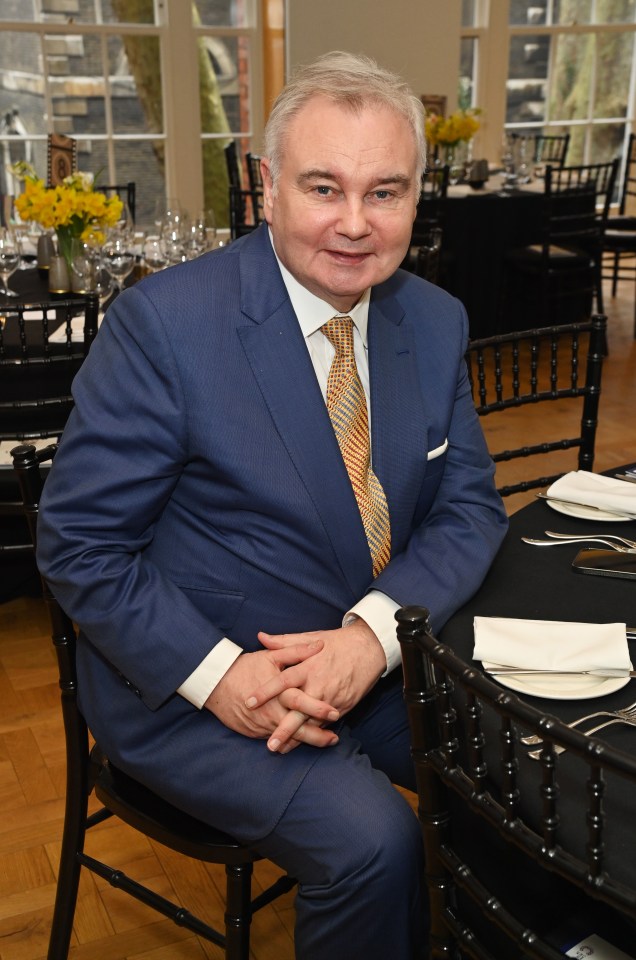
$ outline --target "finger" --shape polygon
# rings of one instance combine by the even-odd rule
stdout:
[[[305,642],[299,642],[293,645],[284,647],[270,651],[270,658],[273,663],[280,668],[284,668],[304,661],[310,658],[322,650],[324,646],[324,642],[320,640]]]
[[[273,732],[267,743],[268,749],[273,752],[288,752],[285,748],[294,740],[320,747],[330,746],[338,742],[338,738],[336,734],[308,722],[308,717],[299,711],[291,710]]]
[[[339,711],[327,702],[311,696],[300,689],[293,688],[283,691],[279,697],[279,700],[283,706],[291,710],[298,710],[309,718],[322,723],[332,723],[338,720],[340,715]]]
[[[257,635],[259,642],[268,649],[275,650],[279,650],[302,643],[311,643],[320,642],[319,635],[317,631],[301,633],[272,635],[264,631],[260,631]]]
[[[271,678],[249,695],[245,702],[245,706],[249,709],[254,709],[278,697],[284,697],[281,701],[286,708],[291,710],[296,709],[322,722],[335,722],[339,717],[339,712],[334,706],[326,701],[320,700],[305,693],[301,688],[306,678],[304,674],[293,669],[284,670],[277,676]]]

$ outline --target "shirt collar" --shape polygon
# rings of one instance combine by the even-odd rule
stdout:
[[[366,348],[367,338],[368,316],[370,297],[370,288],[366,289],[355,306],[345,314],[334,310],[333,306],[318,297],[302,286],[282,263],[276,253],[272,235],[270,229],[270,240],[293,308],[295,312],[304,337],[309,337],[334,316],[350,316]]]

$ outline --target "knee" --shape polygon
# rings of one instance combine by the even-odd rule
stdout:
[[[375,817],[362,816],[347,842],[352,855],[352,861],[349,865],[350,875],[355,874],[359,880],[382,882],[383,889],[391,889],[391,884],[402,891],[420,877],[423,869],[423,848],[421,832],[417,818],[409,806],[400,798],[404,805],[392,811],[390,816]]]

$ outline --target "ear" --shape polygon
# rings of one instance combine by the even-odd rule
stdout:
[[[274,197],[273,182],[270,167],[270,162],[268,158],[261,158],[260,165],[263,184],[264,204],[264,212],[265,220],[271,224],[271,216],[274,204]]]

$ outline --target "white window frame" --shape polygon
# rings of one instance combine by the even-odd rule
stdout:
[[[91,139],[106,141],[109,171],[103,173],[108,182],[116,182],[114,145],[118,141],[165,140],[165,174],[166,196],[178,198],[186,209],[197,210],[203,207],[202,139],[214,138],[213,134],[202,134],[200,123],[197,39],[201,36],[245,36],[249,43],[250,97],[249,112],[251,123],[250,130],[240,132],[243,143],[260,142],[264,122],[262,98],[256,92],[262,88],[262,29],[260,3],[256,0],[244,0],[247,13],[247,26],[234,28],[202,26],[195,28],[191,22],[189,0],[155,0],[156,24],[96,23],[53,21],[0,20],[0,31],[37,34],[43,50],[45,36],[63,35],[98,36],[104,48],[109,36],[155,36],[159,38],[162,71],[164,122],[164,133],[117,134],[113,131],[110,110],[106,109],[106,129],[104,134],[91,135]],[[45,109],[49,117],[53,115],[51,93],[46,75],[43,79]],[[47,140],[44,134],[30,137],[32,141]],[[109,87],[105,83],[104,98],[109,101]]]
[[[627,30],[634,34],[635,48],[628,108],[626,117],[596,119],[589,115],[587,119],[568,122],[566,126],[583,125],[588,127],[613,121],[626,124],[626,139],[635,126],[636,102],[636,24],[613,23],[609,24],[509,25],[510,0],[476,0],[476,27],[462,27],[462,38],[474,38],[477,43],[474,102],[484,110],[477,146],[481,154],[496,162],[499,158],[500,145],[506,117],[506,83],[508,76],[510,41],[512,36],[605,33],[623,33]],[[558,120],[551,121],[549,116],[543,126],[548,127],[551,122],[558,126],[564,126],[563,122]]]

